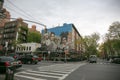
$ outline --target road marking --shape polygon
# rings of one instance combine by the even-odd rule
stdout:
[[[81,64],[69,63],[71,64],[68,63],[64,64],[57,64],[49,66],[38,67],[38,71],[28,70],[26,70],[18,73],[17,72],[15,76],[20,77],[31,79],[36,80],[46,80],[44,79],[38,78],[40,79],[36,78],[35,77],[35,76],[40,77],[48,78],[52,78],[58,80],[63,80],[70,74],[81,66],[85,65],[87,63],[79,63]],[[27,78],[26,76],[27,74]]]
[[[41,72],[29,70],[26,71],[30,72],[39,73],[40,74],[41,73],[45,74],[49,74],[61,76],[65,74],[56,73],[46,72]]]
[[[61,74],[59,73],[63,74],[67,74],[71,72],[67,72],[59,71],[49,71],[52,72],[58,73]]]
[[[45,79],[35,78],[33,77],[21,75],[17,75],[17,73],[15,76],[21,77],[29,79],[38,80],[47,80]]]
[[[111,63],[102,62],[98,62],[96,63],[89,63],[92,64],[102,64],[100,65],[104,64],[106,65],[109,64]]]
[[[37,68],[41,71],[57,71],[68,72],[72,71],[70,70],[76,68],[74,67],[81,65],[79,64],[73,64],[75,63],[71,64],[65,63],[67,64],[59,64],[48,66],[43,67],[39,67]],[[82,64],[83,64],[83,63],[82,62]]]
[[[42,77],[40,76],[45,77],[58,78],[59,79],[61,77],[57,76],[53,76],[40,74],[33,73],[35,74],[31,73],[29,73],[22,71],[24,72],[19,72],[21,73],[28,74],[36,76],[38,76]]]
[[[81,66],[85,65],[87,63],[83,63],[81,64],[75,68],[71,70],[71,72],[67,74],[66,73],[63,77],[59,78],[59,80],[63,80],[70,74]]]

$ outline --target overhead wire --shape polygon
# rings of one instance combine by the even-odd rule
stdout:
[[[23,17],[30,19],[29,17],[19,12],[13,8],[11,7],[9,7],[5,5],[6,8],[15,12],[21,16],[25,16]]]
[[[10,1],[8,0],[6,0],[6,1],[18,10],[23,13],[30,17],[35,18],[33,17],[25,11],[14,4]]]
[[[18,9],[25,14],[30,17],[34,19],[35,19],[35,18],[22,9],[17,6],[8,0],[6,0],[6,1],[16,8]],[[43,24],[37,20],[37,23],[39,23],[43,25],[45,24]],[[31,21],[34,22],[36,23],[36,21]]]
[[[13,6],[21,11],[26,14],[28,14],[26,15],[33,18],[35,17],[33,17],[25,11],[17,6],[11,2],[12,1],[7,0],[8,2],[9,3]]]
[[[24,19],[22,17],[23,21],[25,21],[38,24],[39,25],[46,27],[47,26],[43,24],[35,21]],[[19,18],[6,18],[6,17],[2,15],[1,17],[0,15],[1,18],[6,19],[11,19],[15,20]],[[0,23],[1,23],[1,22],[0,21]]]
[[[45,27],[47,26],[43,24],[35,21],[24,19],[22,20],[25,21],[35,23],[39,25],[41,25]],[[15,18],[10,18],[11,19],[17,19]],[[8,19],[9,19],[9,18],[8,18]]]

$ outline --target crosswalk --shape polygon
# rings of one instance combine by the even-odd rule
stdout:
[[[103,65],[101,64],[107,65],[112,63],[104,62],[98,62],[96,63],[89,63],[92,64],[100,64]]]
[[[77,69],[81,66],[85,65],[87,63],[83,63],[77,64],[79,63],[75,64],[77,63],[68,63],[70,64],[66,63],[64,64],[58,64],[47,66],[41,67],[37,67],[37,70],[26,70],[16,73],[15,76],[18,80],[63,80],[71,73]]]

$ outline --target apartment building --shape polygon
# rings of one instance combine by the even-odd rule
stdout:
[[[46,32],[45,34],[46,31],[44,30],[42,30],[42,43],[46,44],[48,47],[49,48],[50,46],[50,49],[54,48],[56,48],[52,50],[54,50],[58,47],[62,48],[61,49],[65,48],[63,49],[69,49],[69,51],[72,50],[76,51],[80,51],[81,49],[81,45],[77,43],[78,40],[82,38],[80,34],[76,28],[74,24],[68,24],[64,23],[63,26],[58,26],[51,28],[47,29],[47,34]]]
[[[5,23],[5,24],[3,32],[3,43],[2,41],[3,44],[2,45],[6,48],[7,48],[8,51],[11,51],[15,49],[15,45],[19,43],[26,43],[27,41],[28,26],[28,24],[24,22],[23,21],[21,18],[18,19],[14,21],[12,21]]]
[[[4,49],[3,48],[2,41],[3,35],[4,25],[5,23],[10,21],[10,13],[4,8],[3,7],[4,0],[0,0],[0,50]]]

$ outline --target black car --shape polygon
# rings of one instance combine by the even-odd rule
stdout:
[[[36,56],[34,55],[29,54],[29,55],[22,56],[22,57],[18,59],[23,63],[26,64],[28,63],[29,64],[37,64],[38,62],[38,60]]]
[[[120,64],[120,58],[114,58],[112,61],[112,63],[115,63]]]
[[[20,56],[17,54],[13,53],[9,53],[8,56],[10,56],[14,58],[16,60],[18,60]]]
[[[120,56],[113,56],[111,57],[112,61],[110,62],[120,64]]]
[[[8,67],[9,68],[10,68],[14,70],[16,69],[17,63],[14,58],[7,56],[0,56],[0,73],[5,73]]]

